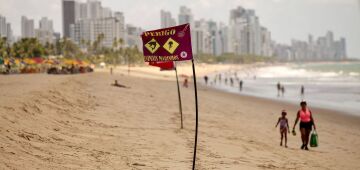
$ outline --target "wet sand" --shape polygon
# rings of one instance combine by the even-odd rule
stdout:
[[[171,72],[158,74],[153,68],[133,68],[129,77],[125,68],[119,68],[113,76],[103,70],[96,73],[80,75],[47,75],[43,74],[0,76],[0,169],[180,169],[178,170],[191,169],[193,149],[195,111],[193,87],[191,83],[189,88],[181,88],[182,92],[184,119],[184,129],[180,129],[176,84]],[[270,100],[232,94],[201,86],[199,86],[199,135],[197,169],[350,169],[360,169],[360,118],[347,115],[328,110],[312,108],[317,123],[320,146],[309,151],[300,150],[300,135],[297,127],[297,136],[289,136],[289,148],[279,147],[279,130],[274,127],[282,109],[288,110],[288,118],[292,127],[298,106]],[[109,86],[116,78],[120,83],[131,88],[128,89]],[[199,76],[211,70],[204,71],[199,67]],[[185,70],[192,70],[187,68],[178,72],[187,74]]]

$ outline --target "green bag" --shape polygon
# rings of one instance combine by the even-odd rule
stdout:
[[[319,143],[318,145],[318,136],[316,132],[317,131],[313,131],[311,134],[310,142],[310,146],[313,147],[318,147]]]

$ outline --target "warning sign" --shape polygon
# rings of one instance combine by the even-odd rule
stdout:
[[[189,60],[193,59],[191,41],[191,33],[189,24],[184,24],[178,26],[165,28],[156,30],[147,31],[142,33],[143,48],[144,60],[147,62],[155,62],[178,61]]]
[[[145,44],[145,46],[151,53],[155,53],[158,49],[160,46],[158,42],[153,38],[153,39],[149,41],[149,42]]]
[[[169,38],[163,46],[163,48],[169,52],[171,54],[173,54],[176,49],[177,49],[179,45],[180,44],[171,38]]]

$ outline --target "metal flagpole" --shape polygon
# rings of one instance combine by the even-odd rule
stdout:
[[[178,96],[179,104],[179,108],[181,119],[181,129],[183,129],[183,119],[182,106],[181,97],[179,83],[177,69],[176,62],[174,62],[175,68],[174,66],[175,70],[177,83]]]
[[[194,61],[194,59],[192,59],[193,78],[194,82],[195,101],[196,113],[196,119],[195,136],[194,152],[193,159],[193,163],[192,170],[195,170],[196,156],[197,144],[198,128],[198,101],[197,92],[196,77]]]

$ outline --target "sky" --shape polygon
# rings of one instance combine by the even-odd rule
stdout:
[[[254,9],[259,17],[261,25],[265,26],[271,31],[273,40],[279,43],[290,44],[291,39],[306,40],[309,33],[316,37],[325,35],[328,30],[334,31],[335,39],[341,37],[345,37],[347,41],[348,56],[353,57],[360,58],[360,0],[101,0],[103,6],[109,7],[114,11],[119,11],[124,12],[126,23],[141,27],[146,30],[157,29],[160,25],[160,10],[164,9],[172,12],[173,17],[177,19],[180,5],[184,5],[192,9],[195,20],[202,19],[211,20],[228,24],[230,10],[240,6],[250,9]],[[62,17],[61,0],[0,0],[0,14],[6,17],[7,21],[11,23],[16,35],[20,35],[21,17],[23,14],[29,18],[35,19],[37,28],[39,19],[46,16],[54,21],[54,29],[60,33],[62,30]],[[77,0],[81,2],[86,0]]]

